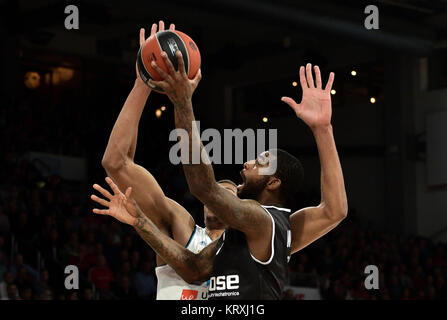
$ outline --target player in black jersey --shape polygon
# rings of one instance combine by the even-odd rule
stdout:
[[[153,248],[167,262],[187,281],[203,280],[210,277],[209,296],[216,299],[279,299],[286,279],[288,256],[306,246],[334,228],[347,215],[347,202],[342,171],[336,148],[331,125],[331,107],[330,92],[334,76],[331,72],[326,88],[322,90],[320,70],[315,66],[316,83],[313,79],[311,65],[307,64],[305,73],[304,67],[300,67],[300,80],[303,91],[303,98],[300,104],[287,97],[282,98],[311,129],[317,143],[321,164],[321,201],[320,205],[299,210],[290,215],[289,206],[302,182],[302,168],[300,162],[288,153],[278,149],[266,151],[253,160],[245,163],[242,173],[243,183],[238,188],[238,198],[219,186],[215,181],[213,169],[208,159],[202,159],[201,164],[183,164],[190,191],[225,223],[230,226],[221,237],[196,255],[186,250],[176,242],[157,230],[155,226],[139,209],[135,202],[117,191],[114,197],[121,199],[121,210],[114,210],[121,215],[132,215],[130,222]],[[190,149],[203,148],[195,126],[191,100],[193,85],[186,75],[181,54],[177,52],[179,70],[175,71],[170,61],[164,58],[169,74],[155,66],[165,80],[152,83],[162,88],[174,104],[176,126],[187,131],[190,139]]]

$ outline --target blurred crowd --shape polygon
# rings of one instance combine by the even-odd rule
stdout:
[[[406,236],[374,230],[372,226],[365,226],[356,219],[356,210],[351,210],[347,218],[339,226],[311,245],[293,256],[290,264],[291,284],[307,287],[319,287],[321,299],[343,300],[422,300],[447,299],[447,287],[446,283],[447,269],[447,245],[443,243],[435,243],[429,239],[412,235]],[[378,281],[379,289],[365,289],[365,279],[371,272],[364,269],[369,265],[377,266],[379,277]],[[284,299],[296,299],[292,292],[284,292]]]
[[[107,139],[122,102],[109,102],[115,109],[94,111],[95,101],[90,99],[88,105],[66,97],[64,107],[53,101],[43,100],[31,92],[12,99],[0,107],[0,144],[2,148],[0,155],[0,191],[0,299],[82,300],[103,299],[154,299],[156,294],[155,255],[152,249],[141,240],[134,229],[105,216],[97,216],[92,213],[93,204],[89,198],[92,182],[103,182],[104,173],[100,163]],[[376,230],[357,221],[355,211],[351,210],[347,218],[338,227],[316,242],[293,256],[290,263],[290,285],[318,287],[323,299],[447,299],[447,261],[446,244],[434,243],[429,239],[413,236],[404,236]],[[140,131],[140,139],[152,145],[137,151],[137,159],[151,170],[166,193],[186,207],[199,224],[203,224],[202,207],[188,192],[181,167],[171,165],[156,155],[161,154],[168,155],[166,144],[161,138],[163,125],[151,120],[150,131]],[[29,150],[82,157],[88,161],[88,181],[77,182],[67,181],[56,175],[44,176],[26,156]],[[81,287],[77,290],[67,290],[64,286],[66,265],[76,265],[79,269]],[[366,265],[377,265],[380,277],[378,290],[366,290],[364,284]],[[285,291],[283,299],[297,299],[291,291]],[[103,106],[109,101],[101,101]]]

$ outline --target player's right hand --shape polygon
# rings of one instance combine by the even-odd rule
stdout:
[[[108,209],[102,209],[94,208],[93,211],[96,214],[104,215],[108,215],[113,217],[119,221],[133,226],[136,220],[139,215],[138,211],[138,207],[135,201],[131,197],[132,188],[128,187],[124,195],[117,186],[112,180],[111,178],[107,177],[105,179],[113,191],[113,195],[108,191],[97,184],[93,184],[93,188],[102,194],[106,199],[101,198],[93,194],[91,195],[91,199],[101,205]]]

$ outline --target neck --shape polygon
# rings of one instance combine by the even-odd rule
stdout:
[[[268,206],[284,207],[284,205],[277,197],[267,193],[263,192],[262,192],[258,198],[257,200],[261,205]]]

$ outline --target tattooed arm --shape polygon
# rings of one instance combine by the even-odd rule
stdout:
[[[161,231],[143,212],[137,204],[135,200],[130,197],[132,191],[131,187],[127,188],[126,193],[122,193],[111,179],[107,176],[106,181],[113,191],[113,195],[102,187],[96,184],[92,187],[104,196],[108,200],[92,195],[91,199],[108,209],[93,209],[94,213],[102,215],[108,215],[113,217],[119,221],[133,226],[146,243],[150,245],[157,254],[165,261],[187,282],[203,281],[208,279],[212,271],[214,257],[217,250],[218,239],[206,247],[198,254],[193,253]]]
[[[218,239],[214,241],[197,254],[193,253],[177,242],[173,240],[158,229],[154,223],[138,208],[138,218],[136,218],[133,226],[145,242],[152,247],[155,252],[165,261],[188,283],[207,280],[211,275],[214,257],[217,250]]]
[[[200,70],[194,79],[190,80],[186,74],[183,59],[180,51],[176,51],[179,69],[177,72],[165,53],[161,55],[169,73],[164,72],[153,60],[152,64],[164,81],[151,81],[152,84],[163,89],[174,104],[175,122],[177,129],[184,129],[188,134],[189,140],[180,143],[188,143],[189,156],[188,163],[183,163],[183,167],[190,191],[195,196],[226,224],[245,233],[251,254],[259,260],[264,261],[268,260],[271,254],[271,238],[273,231],[272,217],[254,200],[242,200],[229,193],[216,182],[213,169],[211,165],[207,154],[201,142],[195,122],[191,99],[192,94],[201,78]],[[196,150],[200,151],[197,157]]]

